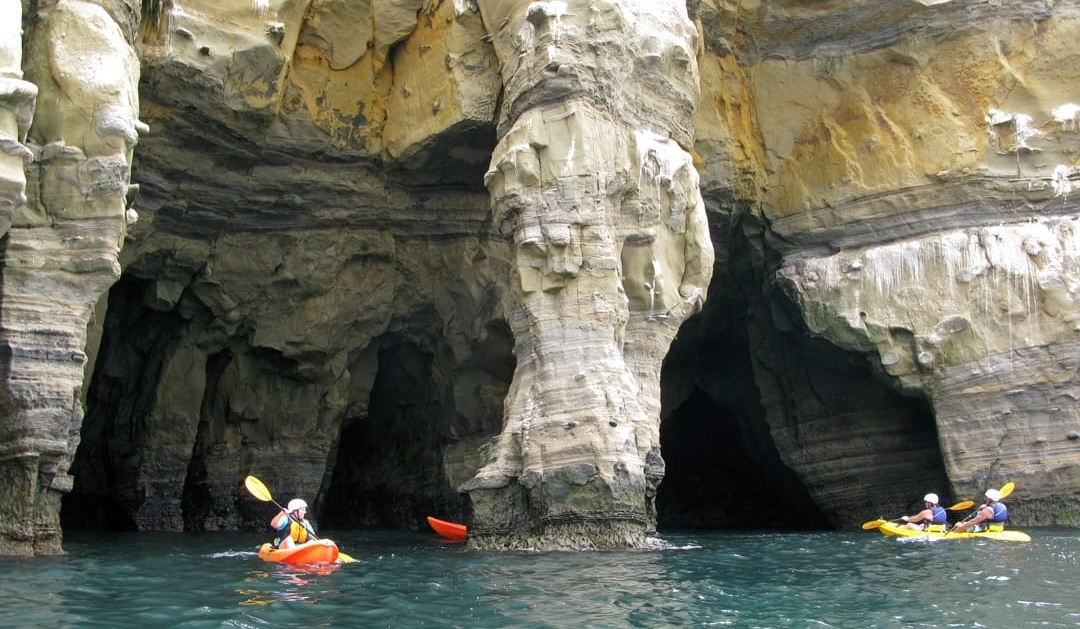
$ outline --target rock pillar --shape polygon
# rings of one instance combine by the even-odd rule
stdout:
[[[0,71],[5,107],[0,109],[4,148],[0,171],[5,207],[14,209],[3,250],[0,284],[0,512],[0,555],[44,555],[62,553],[59,521],[60,497],[73,486],[68,469],[79,439],[87,330],[95,304],[121,273],[118,258],[126,227],[130,161],[137,134],[139,64],[131,43],[133,24],[120,24],[103,5],[75,0],[60,0],[54,3],[38,3],[25,59],[26,75],[38,88],[39,100],[27,141],[34,155],[26,178],[29,198],[21,204],[23,180],[12,173],[11,160],[22,160],[25,154],[16,139],[29,120],[33,90],[14,81],[21,41],[7,32],[21,25],[19,3],[5,2],[0,12]],[[139,15],[133,1],[118,15]]]
[[[470,541],[475,547],[554,549],[640,547],[655,528],[654,495],[664,471],[659,444],[659,377],[662,361],[682,321],[701,305],[712,271],[713,254],[695,169],[687,149],[692,145],[694,107],[697,101],[696,32],[681,2],[648,0],[543,2],[493,0],[478,2],[498,56],[505,90],[497,144],[485,182],[491,195],[494,221],[513,245],[516,274],[511,307],[517,367],[505,404],[504,426],[477,475],[463,486],[471,513]]]
[[[22,57],[21,24],[22,11],[20,3],[5,3],[0,9],[0,236],[7,233],[16,207],[25,204],[25,166],[31,158],[31,152],[23,143],[32,118],[37,92],[36,86],[22,79],[21,62]]]

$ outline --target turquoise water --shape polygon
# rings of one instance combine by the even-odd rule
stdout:
[[[358,627],[763,627],[928,627],[959,628],[1080,627],[1080,530],[1033,529],[1034,542],[1026,544],[964,540],[931,542],[886,538],[874,532],[812,533],[666,533],[647,551],[568,553],[478,553],[423,533],[324,532],[360,562],[314,571],[261,562],[254,551],[262,538],[245,533],[68,535],[64,558],[0,559],[0,627],[187,627],[191,628]]]

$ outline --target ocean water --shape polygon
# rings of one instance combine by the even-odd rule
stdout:
[[[553,627],[723,627],[770,628],[969,627],[973,628],[1080,627],[1080,530],[1032,528],[1031,544],[974,540],[928,541],[885,537],[875,532],[665,532],[647,550],[568,553],[480,553],[425,532],[323,532],[359,561],[318,569],[297,568],[260,561],[255,551],[264,536],[236,533],[67,535],[64,557],[26,559],[0,558],[0,627],[266,628],[287,627]]]

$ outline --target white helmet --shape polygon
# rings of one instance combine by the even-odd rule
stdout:
[[[924,496],[924,501],[935,505],[939,504],[939,498],[937,494],[933,493],[929,493]]]
[[[1000,492],[996,489],[989,489],[985,492],[984,496],[992,501],[1000,501],[1001,497]]]
[[[299,509],[304,509],[309,508],[307,504],[303,499],[295,498],[290,500],[287,506],[287,512],[292,513]]]

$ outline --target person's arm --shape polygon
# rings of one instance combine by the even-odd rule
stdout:
[[[958,523],[955,529],[958,530],[963,531],[980,523],[992,517],[993,511],[988,505],[980,508],[976,516],[969,521]]]
[[[289,514],[285,510],[281,510],[271,521],[271,526],[278,530],[283,530],[287,528],[290,521]]]
[[[903,516],[902,519],[904,522],[911,523],[929,522],[932,518],[932,512],[929,508],[911,516]]]

